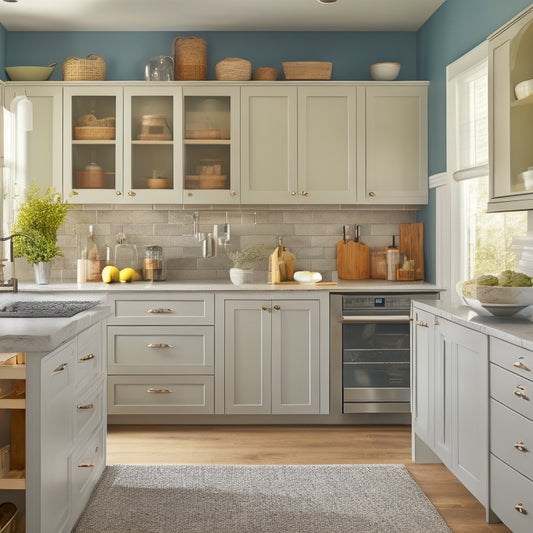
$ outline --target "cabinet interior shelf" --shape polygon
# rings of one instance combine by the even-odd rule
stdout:
[[[25,470],[11,470],[1,478],[0,476],[0,490],[25,490]]]
[[[8,365],[4,365],[0,364],[0,379],[26,379],[26,365],[24,364]]]
[[[525,105],[529,105],[533,104],[533,92],[532,94],[526,97],[519,100],[516,100],[511,103],[511,107],[519,107]]]
[[[184,144],[195,145],[230,145],[232,140],[228,139],[186,139],[185,141],[184,139]]]
[[[8,395],[0,398],[0,409],[25,409],[26,401],[24,395],[18,395],[12,394],[14,395]]]
[[[175,143],[171,140],[133,140],[130,142],[134,145],[172,145]]]
[[[75,145],[114,145],[116,144],[116,140],[72,140],[72,144]]]

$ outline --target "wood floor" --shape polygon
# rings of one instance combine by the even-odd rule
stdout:
[[[502,524],[486,524],[485,519],[485,510],[443,465],[415,464],[411,461],[410,427],[406,426],[140,426],[117,425],[108,427],[107,456],[108,463],[144,464],[342,464],[401,463],[405,465],[454,533],[510,533],[509,529]]]

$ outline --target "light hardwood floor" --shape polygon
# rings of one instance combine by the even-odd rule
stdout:
[[[411,461],[410,427],[406,426],[141,426],[116,425],[108,427],[107,454],[107,463],[146,464],[341,464],[400,463],[405,465],[454,533],[510,533],[509,529],[502,524],[486,524],[484,509],[443,465],[415,464]]]

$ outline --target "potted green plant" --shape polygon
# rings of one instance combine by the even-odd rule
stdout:
[[[28,263],[33,265],[37,284],[48,284],[51,265],[51,261],[57,256],[62,256],[63,252],[57,243],[57,231],[64,222],[70,205],[63,201],[60,194],[51,186],[42,195],[40,188],[36,183],[32,183],[27,190],[26,200],[21,206],[15,223],[12,228],[12,232],[24,235],[13,238],[13,251],[14,257],[25,257]]]
[[[228,256],[233,264],[233,268],[230,268],[230,278],[233,284],[239,285],[253,281],[253,268],[256,263],[262,260],[265,256],[260,246],[257,245],[241,250],[228,251]]]

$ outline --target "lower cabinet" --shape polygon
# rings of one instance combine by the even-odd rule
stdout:
[[[320,412],[320,351],[319,332],[320,304],[319,300],[255,300],[223,299],[220,304],[223,308],[224,331],[223,346],[224,370],[224,414],[315,414]]]

